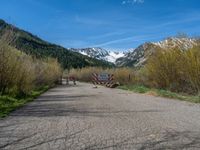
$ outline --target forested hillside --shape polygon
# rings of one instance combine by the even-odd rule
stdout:
[[[99,60],[85,56],[79,53],[70,51],[62,47],[45,41],[32,34],[18,28],[12,25],[8,24],[4,21],[0,19],[0,39],[19,50],[21,50],[27,54],[30,55],[34,56],[38,58],[43,58],[50,57],[57,58],[58,60],[61,64],[63,68],[81,68],[87,66],[101,66],[106,67],[114,65],[105,61]]]

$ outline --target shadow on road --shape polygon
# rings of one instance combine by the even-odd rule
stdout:
[[[53,117],[58,116],[83,117],[87,117],[85,116],[92,117],[119,117],[119,116],[123,117],[127,116],[134,115],[137,113],[151,113],[162,112],[159,110],[152,110],[154,109],[146,110],[118,110],[114,110],[110,108],[98,107],[93,108],[89,106],[84,104],[84,102],[78,103],[72,104],[74,103],[68,103],[66,102],[80,101],[84,101],[84,96],[85,98],[89,97],[93,97],[93,95],[87,96],[83,95],[75,96],[68,96],[53,95],[49,96],[42,96],[35,102],[30,105],[25,106],[11,114],[11,116],[41,117]]]
[[[51,117],[60,116],[81,117],[86,117],[84,116],[93,117],[109,117],[133,115],[137,113],[143,113],[160,112],[162,111],[157,110],[133,110],[135,111],[127,110],[112,110],[111,108],[107,107],[102,107],[102,106],[99,108],[95,106],[94,108],[86,104],[85,106],[84,101],[86,101],[89,99],[97,99],[99,95],[91,94],[83,95],[74,94],[76,95],[64,94],[59,94],[57,93],[62,91],[62,89],[66,91],[66,86],[59,86],[58,88],[49,90],[48,94],[40,96],[39,98],[32,103],[31,103],[12,113],[11,116],[31,117]]]
[[[75,105],[66,105],[68,106],[61,104],[36,104],[38,105],[34,105],[26,107],[11,114],[11,116],[15,116],[38,117],[50,117],[59,116],[82,117],[87,117],[85,116],[92,117],[119,117],[119,116],[123,117],[136,114],[137,113],[152,113],[159,112],[161,111],[155,110],[148,110],[130,111],[113,111],[109,109],[99,108],[92,109],[94,108],[88,108],[83,105],[83,107]]]

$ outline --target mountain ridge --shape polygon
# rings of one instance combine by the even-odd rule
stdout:
[[[79,48],[77,49],[73,48],[69,48],[69,50],[70,50],[81,53],[81,54],[86,55],[90,57],[95,58],[101,60],[107,61],[112,63],[116,63],[114,62],[119,58],[124,56],[125,54],[125,52],[119,52],[111,51],[98,47],[95,47],[91,48]]]
[[[151,55],[158,49],[166,50],[169,49],[178,48],[182,50],[186,50],[191,48],[197,45],[198,44],[198,40],[194,38],[189,38],[183,37],[185,38],[169,37],[171,38],[166,38],[165,40],[157,42],[147,42],[139,46],[135,49],[134,50],[127,53],[122,57],[117,59],[116,61],[116,65],[120,67],[126,66],[133,67],[138,67],[143,66]]]
[[[88,66],[97,66],[110,67],[114,66],[114,64],[118,67],[139,67],[144,65],[150,56],[154,53],[156,49],[161,49],[165,50],[167,49],[178,48],[182,50],[186,50],[191,48],[199,43],[198,39],[185,37],[171,37],[161,41],[157,42],[147,42],[138,46],[138,47],[131,51],[125,52],[116,52],[107,50],[99,47],[87,48],[66,48],[43,40],[29,32],[20,29],[14,26],[7,23],[3,20],[0,19],[0,40],[4,40],[10,45],[30,55],[38,57],[50,57],[57,58],[60,63],[62,64],[63,68],[80,68]]]
[[[0,40],[2,40],[11,46],[15,47],[15,48],[24,52],[27,54],[37,57],[45,58],[46,57],[50,57],[57,58],[58,60],[65,69],[68,68],[80,68],[88,66],[100,66],[105,67],[105,66],[109,67],[114,65],[113,64],[100,60],[83,55],[77,52],[71,51],[66,48],[63,47],[43,40],[29,32],[28,32],[5,22],[4,20],[0,19]]]

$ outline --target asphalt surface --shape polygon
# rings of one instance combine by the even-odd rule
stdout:
[[[142,149],[200,149],[200,105],[196,104],[146,95],[138,94],[117,89],[111,89],[103,87],[95,88],[92,85],[84,83],[79,83],[75,86],[69,86],[63,85],[52,89],[40,96],[39,98],[14,112],[8,117],[0,120],[0,149],[4,149],[19,150],[23,149],[54,150],[106,149],[111,150],[120,150],[129,149],[127,150]]]

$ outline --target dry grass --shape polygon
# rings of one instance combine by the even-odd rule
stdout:
[[[132,84],[136,83],[136,78],[134,70],[130,68],[112,68],[106,69],[94,67],[86,67],[88,68],[77,69],[73,69],[69,72],[64,75],[68,76],[67,75],[71,76],[75,76],[78,80],[87,82],[91,82],[92,73],[106,73],[113,74],[114,76],[114,80],[115,82],[119,82],[121,84]]]
[[[145,83],[151,87],[165,89],[176,92],[185,92],[191,94],[198,94],[200,91],[200,47],[196,47],[194,48],[186,51],[182,51],[177,48],[178,49],[175,49],[163,51],[160,50],[155,53],[149,61],[147,65],[145,66],[146,72],[146,78],[147,76]]]
[[[174,92],[178,92],[196,95],[200,94],[200,46],[196,47],[186,51],[182,51],[177,48],[166,50],[157,50],[151,57],[146,65],[138,70],[134,70],[133,68],[113,68],[107,69],[91,67],[87,68],[79,69],[73,69],[68,72],[67,71],[67,75],[71,75],[77,77],[77,79],[82,81],[89,82],[91,81],[91,77],[92,73],[107,73],[114,74],[114,78],[115,82],[119,82],[121,84],[127,85],[131,84],[138,85],[143,85],[147,87],[153,88],[162,89]]]
[[[44,60],[35,59],[7,45],[2,42],[0,42],[0,95],[8,94],[9,95],[25,95],[30,93],[34,88],[46,85],[50,85],[57,81],[58,79],[61,75],[61,70],[60,66],[55,59],[48,58]]]

